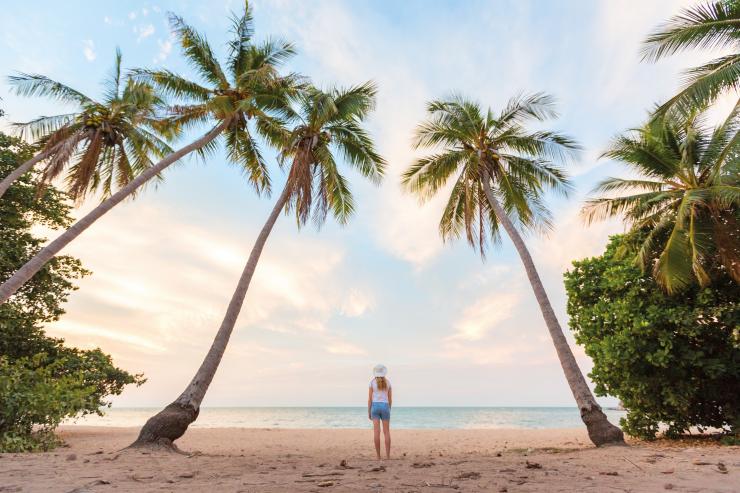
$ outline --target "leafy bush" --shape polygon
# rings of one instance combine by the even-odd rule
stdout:
[[[66,417],[75,415],[82,410],[91,408],[96,402],[94,385],[85,385],[85,376],[83,370],[58,376],[59,371],[67,363],[63,358],[48,362],[44,353],[31,358],[23,358],[10,362],[7,357],[0,357],[0,438],[0,450],[7,452],[20,452],[40,450],[47,450],[58,444],[52,430]]]
[[[628,434],[650,440],[658,434],[660,424],[667,426],[666,435],[672,438],[693,427],[740,431],[740,350],[740,287],[727,277],[717,280],[710,288],[691,287],[675,296],[666,295],[650,276],[642,273],[630,256],[618,254],[624,248],[622,236],[614,236],[602,256],[574,262],[573,269],[565,274],[570,324],[576,338],[595,363],[590,377],[596,383],[596,394],[617,396],[629,413],[620,423]]]
[[[48,337],[43,330],[43,325],[57,320],[65,312],[62,306],[75,286],[72,282],[89,273],[78,260],[68,256],[58,256],[50,262],[6,303],[0,305],[0,451],[46,450],[58,443],[52,431],[64,418],[100,412],[108,396],[120,394],[126,384],[141,384],[144,380],[141,375],[134,375],[114,366],[110,356],[98,349],[84,350],[65,346],[62,339]],[[0,279],[6,279],[40,249],[45,240],[32,234],[32,227],[37,224],[56,229],[68,226],[71,220],[70,207],[63,193],[51,186],[38,196],[33,176],[27,175],[16,182],[0,200]],[[19,140],[0,133],[0,177],[5,176],[33,154],[33,147]]]

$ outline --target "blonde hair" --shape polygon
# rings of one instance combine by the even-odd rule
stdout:
[[[387,380],[383,377],[375,377],[377,389],[380,391],[384,391],[388,389],[388,385]]]

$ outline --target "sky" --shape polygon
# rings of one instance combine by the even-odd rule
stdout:
[[[708,54],[684,54],[653,64],[640,62],[639,45],[649,31],[690,2],[683,0],[574,0],[559,2],[524,1],[254,0],[256,39],[281,38],[294,42],[298,53],[285,69],[304,74],[320,87],[347,86],[373,79],[379,86],[377,107],[367,125],[389,166],[384,182],[377,187],[345,167],[357,202],[356,215],[342,228],[330,219],[320,231],[311,226],[298,230],[293,217],[281,216],[265,248],[223,362],[202,405],[207,406],[363,406],[373,365],[387,364],[397,406],[571,406],[573,401],[519,258],[507,238],[484,261],[463,241],[442,243],[437,230],[444,195],[422,205],[400,187],[399,175],[420,154],[410,148],[414,127],[425,118],[425,102],[457,92],[495,109],[517,94],[544,91],[556,96],[561,116],[547,126],[575,137],[585,149],[569,169],[576,190],[567,198],[547,197],[556,222],[550,235],[526,238],[561,324],[567,329],[566,300],[562,277],[572,261],[601,253],[610,235],[624,230],[617,220],[586,227],[578,214],[584,200],[600,179],[627,173],[621,165],[598,157],[617,133],[640,125],[653,105],[673,95],[680,86],[680,70],[706,59]],[[49,326],[47,332],[81,348],[101,347],[125,370],[144,373],[148,382],[113,399],[115,406],[161,406],[176,398],[191,378],[210,345],[253,243],[276,198],[257,197],[240,173],[221,153],[205,162],[188,158],[166,172],[164,182],[109,212],[63,252],[79,257],[94,274],[81,281],[61,320]],[[0,70],[3,76],[19,71],[41,73],[97,97],[119,46],[126,67],[164,67],[194,77],[168,28],[167,12],[174,11],[206,35],[219,55],[224,56],[231,12],[242,8],[241,2],[159,1],[38,1],[4,4],[0,49]],[[50,100],[21,98],[10,93],[5,77],[0,82],[0,105],[7,111],[0,128],[7,131],[9,123],[70,110]],[[567,334],[583,372],[590,371],[591,361]],[[275,165],[274,151],[268,151],[276,190],[286,177]],[[87,203],[75,212],[78,217],[95,204]],[[599,398],[601,404],[614,405],[614,398]]]

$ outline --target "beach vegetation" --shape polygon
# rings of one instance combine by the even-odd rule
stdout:
[[[634,260],[638,253],[630,235],[612,236],[604,254],[600,256],[576,261],[565,275],[565,284],[568,297],[567,309],[573,334],[595,365],[590,374],[597,396],[616,396],[628,412],[620,424],[629,435],[650,440],[662,433],[672,438],[696,430],[722,430],[728,433],[728,442],[740,431],[740,394],[737,390],[740,377],[740,286],[723,271],[709,287],[693,283],[677,296],[666,293],[650,274],[643,271]]]
[[[20,96],[49,98],[58,103],[75,107],[75,112],[50,116],[41,116],[28,122],[13,124],[20,137],[37,144],[37,151],[15,169],[6,174],[0,185],[0,198],[12,183],[37,165],[42,164],[39,185],[44,186],[59,178],[63,178],[67,193],[79,203],[89,194],[99,192],[104,197],[110,196],[113,191],[126,185],[144,170],[152,166],[152,158],[159,158],[173,151],[156,130],[166,128],[158,124],[158,114],[163,106],[163,101],[150,85],[124,77],[121,52],[117,49],[112,73],[104,82],[104,92],[100,100],[93,99],[80,91],[43,75],[22,73],[10,76],[8,80],[12,91]]]
[[[97,349],[78,349],[64,344],[64,340],[47,336],[43,326],[58,320],[64,313],[63,305],[76,287],[75,282],[89,273],[76,258],[60,255],[48,264],[9,301],[0,305],[0,451],[44,450],[58,444],[52,430],[64,419],[101,411],[108,403],[108,396],[120,394],[126,385],[143,383],[143,376],[131,374],[115,366],[110,356]],[[32,173],[23,175],[10,187],[0,204],[0,276],[8,276],[40,248],[45,240],[34,232],[33,227],[57,229],[66,227],[70,222],[71,205],[67,195],[53,186],[45,186],[40,195],[37,188],[42,177]],[[37,148],[17,138],[0,133],[0,173],[13,170],[36,152]]]
[[[218,368],[240,312],[263,249],[276,222],[281,213],[294,213],[299,227],[311,219],[319,227],[330,213],[343,225],[355,210],[347,179],[341,174],[335,158],[341,154],[345,162],[371,181],[378,184],[383,174],[385,163],[375,150],[374,143],[361,125],[375,105],[376,88],[371,82],[344,89],[333,88],[324,91],[305,84],[285,83],[300,80],[296,75],[277,80],[268,70],[269,81],[276,80],[282,93],[276,92],[268,101],[268,107],[279,117],[269,117],[263,112],[257,124],[268,143],[279,151],[279,165],[287,170],[286,183],[254,244],[210,349],[190,383],[177,399],[147,421],[133,445],[174,447],[173,442],[182,436],[198,415],[201,403]],[[229,57],[228,66],[237,82],[254,76],[249,64],[255,60],[288,58],[292,53],[291,44],[269,42],[261,51],[246,44],[253,32],[251,12],[248,4],[242,16],[235,19],[233,32],[237,34]],[[253,165],[248,166],[250,180],[259,188],[270,187],[269,173],[247,130],[248,113],[237,117],[225,135],[232,151],[240,159]],[[174,25],[186,55],[206,78],[217,84],[223,79],[218,64],[202,54],[211,52],[203,37],[177,17]],[[170,73],[148,72],[148,79],[164,90],[175,84]],[[194,122],[204,118],[204,111],[199,109],[193,113]],[[190,123],[190,112],[184,112],[183,123]],[[234,111],[228,99],[222,103],[230,111]],[[251,95],[252,89],[247,85],[245,92]],[[240,112],[247,103],[239,103]],[[258,104],[253,111],[261,112]],[[174,94],[190,95],[182,91]]]
[[[686,118],[669,113],[651,120],[642,127],[617,137],[603,156],[625,163],[634,178],[606,178],[593,191],[604,195],[587,201],[582,213],[588,222],[622,216],[631,230],[624,241],[634,241],[638,245],[636,259],[643,271],[652,274],[658,283],[670,293],[678,292],[695,283],[706,287],[715,279],[729,277],[740,283],[740,134],[740,103],[721,124],[713,128],[707,126],[702,112],[697,111]]]
[[[656,28],[646,39],[643,45],[642,54],[644,60],[656,61],[683,51],[694,49],[700,49],[720,51],[719,56],[700,66],[687,69],[684,73],[684,85],[680,92],[658,108],[657,114],[662,114],[669,110],[675,110],[679,113],[689,114],[697,108],[702,108],[716,101],[719,96],[740,88],[740,0],[716,0],[714,1],[703,1],[686,8]]]
[[[579,148],[576,142],[566,135],[550,130],[528,130],[527,124],[539,124],[557,116],[552,97],[542,93],[512,98],[501,111],[485,110],[476,102],[457,95],[430,102],[427,107],[428,119],[417,127],[415,143],[416,148],[433,149],[434,153],[419,159],[409,167],[403,176],[403,184],[423,201],[445,190],[449,182],[453,183],[439,226],[441,237],[447,241],[463,237],[484,256],[486,244],[500,242],[503,229],[511,240],[522,262],[567,380],[591,439],[597,445],[623,442],[622,431],[609,422],[593,396],[570,348],[539,276],[533,259],[524,241],[523,234],[549,231],[552,225],[550,213],[544,201],[546,191],[566,196],[572,188],[564,166]]]
[[[0,304],[8,299],[62,249],[115,206],[132,195],[150,180],[160,176],[162,172],[177,161],[193,152],[205,157],[211,156],[218,146],[218,139],[222,138],[226,146],[228,160],[240,168],[257,191],[268,193],[270,185],[265,162],[254,135],[259,135],[269,142],[282,121],[270,110],[285,106],[284,98],[294,93],[302,83],[294,74],[280,75],[277,68],[293,55],[294,49],[290,43],[273,39],[254,44],[252,40],[253,30],[251,12],[247,6],[244,15],[233,18],[232,39],[228,46],[229,53],[226,66],[221,66],[207,40],[176,15],[169,16],[172,28],[183,49],[183,55],[203,81],[194,81],[166,69],[134,71],[130,84],[155,89],[154,93],[164,98],[177,99],[177,104],[168,104],[152,123],[155,129],[169,136],[178,136],[202,125],[211,127],[206,133],[145,169],[84,216],[22,266],[0,286]],[[46,94],[50,89],[36,89],[38,83],[32,78],[30,82],[21,81],[17,84],[18,90],[27,95]]]

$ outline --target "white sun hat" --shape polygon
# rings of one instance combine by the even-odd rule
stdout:
[[[387,373],[387,367],[381,364],[377,364],[373,369],[373,375],[376,377],[385,377]]]

